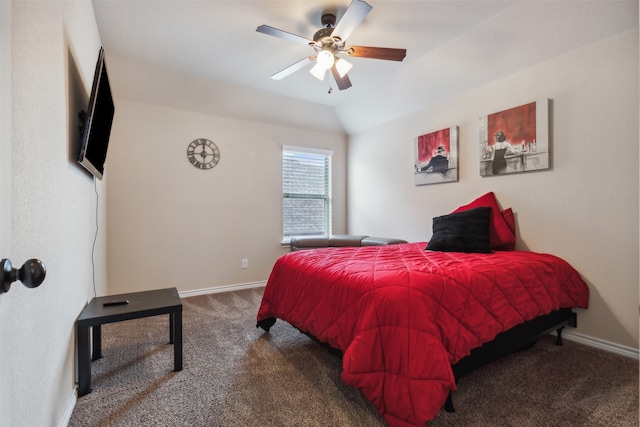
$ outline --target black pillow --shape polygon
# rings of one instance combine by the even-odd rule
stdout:
[[[473,209],[433,218],[433,235],[426,248],[427,250],[451,252],[482,253],[491,253],[489,238],[489,224],[491,212],[491,207],[479,207]]]

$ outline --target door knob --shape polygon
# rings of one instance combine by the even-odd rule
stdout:
[[[42,261],[35,259],[30,259],[25,262],[20,269],[13,268],[11,261],[8,259],[3,259],[0,263],[0,294],[8,292],[12,283],[17,280],[19,280],[28,288],[34,288],[39,286],[43,281],[46,275],[46,268]]]

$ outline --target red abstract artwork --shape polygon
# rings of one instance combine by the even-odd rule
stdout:
[[[417,148],[418,162],[421,163],[428,163],[433,156],[437,155],[438,147],[443,147],[446,153],[451,152],[450,145],[450,129],[449,128],[418,136]]]
[[[513,144],[519,144],[521,141],[530,142],[536,139],[536,102],[535,102],[488,115],[487,119],[488,141],[488,145],[494,145],[496,141],[493,137],[497,132],[502,131],[508,140]]]
[[[458,177],[457,168],[458,134],[458,127],[451,127],[428,133],[418,136],[414,138],[415,155],[414,170],[415,183],[418,185],[457,181]]]
[[[481,117],[479,122],[480,162],[480,176],[486,176],[550,169],[549,158],[549,99],[543,99]]]

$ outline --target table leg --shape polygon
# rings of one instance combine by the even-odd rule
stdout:
[[[169,330],[170,334],[169,339],[169,343],[172,344],[174,343],[174,330],[175,324],[174,317],[174,313],[170,313],[169,316]]]
[[[92,360],[97,360],[102,357],[101,350],[101,325],[96,325],[92,327],[93,348],[92,355]]]
[[[78,397],[85,395],[91,391],[91,376],[89,330],[88,326],[83,327],[76,325],[76,333],[78,353]]]
[[[177,312],[170,314],[172,321],[171,320],[173,334],[174,356],[174,371],[181,371],[183,363],[183,353],[182,330],[182,311],[177,311]]]

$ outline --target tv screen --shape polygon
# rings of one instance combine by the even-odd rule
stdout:
[[[86,116],[78,162],[93,175],[101,180],[103,176],[110,134],[115,110],[109,82],[103,48],[101,48],[99,54]]]

